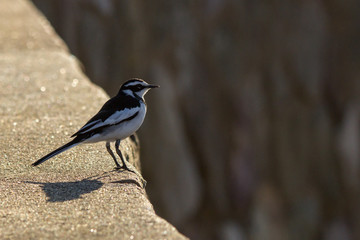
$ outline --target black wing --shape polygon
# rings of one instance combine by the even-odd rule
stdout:
[[[102,128],[107,125],[112,125],[122,121],[125,119],[130,117],[138,111],[140,107],[140,102],[136,99],[128,95],[123,94],[119,93],[118,95],[108,100],[103,106],[98,113],[91,118],[82,128],[71,136],[72,137],[79,135],[98,128]],[[109,123],[104,123],[107,119]]]

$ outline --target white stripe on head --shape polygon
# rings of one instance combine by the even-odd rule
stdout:
[[[143,86],[145,86],[150,85],[143,80],[141,79],[130,79],[132,80],[128,80],[125,84],[124,82],[123,87],[127,87],[134,86],[139,84]]]

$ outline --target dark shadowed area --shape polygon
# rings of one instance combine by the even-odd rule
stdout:
[[[343,240],[360,239],[360,183],[359,179],[360,161],[360,111],[359,107],[360,85],[360,27],[359,2],[355,0],[343,1],[261,1],[205,0],[188,1],[44,0],[33,0],[37,7],[42,10],[56,30],[83,64],[85,73],[111,95],[115,95],[121,84],[130,77],[140,77],[151,83],[158,84],[161,88],[147,95],[148,115],[139,133],[142,154],[141,159],[144,175],[148,182],[147,191],[157,213],[172,223],[183,233],[193,239],[248,239],[301,240],[306,239]],[[79,182],[66,185],[88,184]]]
[[[89,193],[99,189],[103,185],[102,181],[94,180],[83,179],[83,180],[72,182],[60,182],[48,183],[25,181],[25,183],[35,184],[40,185],[48,198],[48,202],[61,202],[68,201],[81,198],[81,195]]]

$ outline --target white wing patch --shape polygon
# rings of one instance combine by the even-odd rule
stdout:
[[[126,108],[120,111],[117,111],[115,112],[107,118],[104,122],[100,119],[97,120],[93,122],[91,122],[85,125],[82,129],[86,128],[87,127],[92,126],[92,127],[84,131],[83,131],[80,129],[79,133],[84,134],[82,133],[86,133],[94,129],[108,125],[113,125],[118,123],[130,117],[140,110],[139,106],[131,109]]]

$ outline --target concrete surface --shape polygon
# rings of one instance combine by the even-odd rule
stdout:
[[[114,164],[105,147],[105,143],[78,146],[49,160],[37,167],[29,166],[32,162],[68,141],[71,134],[84,124],[92,115],[96,113],[108,97],[103,90],[93,85],[80,70],[77,60],[69,54],[66,47],[53,31],[49,24],[29,2],[24,0],[1,0],[0,5],[0,223],[0,239],[187,239],[170,224],[156,215],[137,176],[128,172],[113,170]],[[138,142],[137,137],[124,141],[121,145],[124,154],[139,170],[140,164]],[[124,80],[119,80],[119,86]]]

